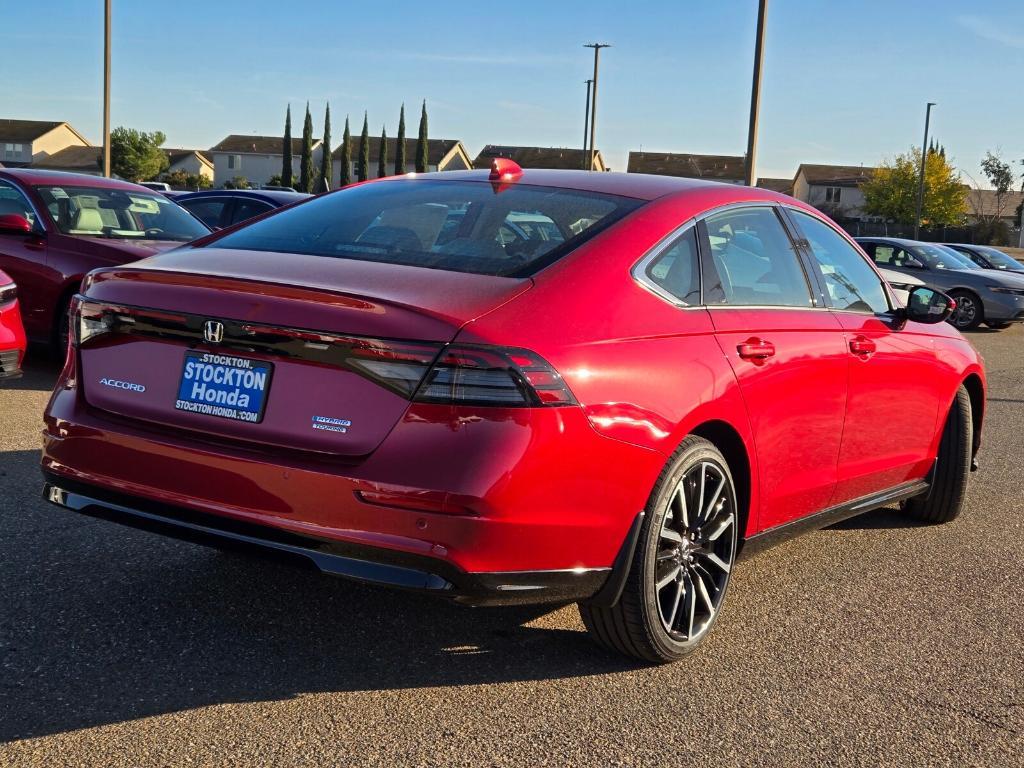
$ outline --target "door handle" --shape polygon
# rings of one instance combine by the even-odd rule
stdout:
[[[737,352],[741,358],[757,361],[763,361],[775,355],[775,347],[771,342],[755,337],[751,337],[744,342],[737,345]]]
[[[850,350],[853,354],[864,357],[867,357],[875,353],[876,349],[875,342],[863,336],[857,336],[850,340],[849,345]]]

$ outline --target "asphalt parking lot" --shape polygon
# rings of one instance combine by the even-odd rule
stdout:
[[[717,630],[697,654],[678,664],[657,668],[637,665],[602,652],[587,639],[575,608],[468,610],[414,596],[331,580],[281,565],[181,543],[67,513],[41,502],[38,468],[40,415],[57,370],[33,365],[24,378],[0,389],[0,765],[514,765],[1024,765],[1024,534],[1021,459],[1024,449],[1024,327],[1001,332],[979,331],[969,336],[988,361],[990,396],[984,448],[964,516],[947,527],[920,527],[886,509],[804,537],[740,564]]]

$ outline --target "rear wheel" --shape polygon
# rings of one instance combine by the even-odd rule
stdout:
[[[713,444],[701,437],[687,437],[663,472],[649,502],[634,558],[619,602],[610,608],[580,604],[580,613],[586,627],[597,642],[610,649],[638,659],[659,663],[677,660],[693,651],[709,632],[722,608],[736,554],[739,518],[733,481],[725,458]]]
[[[974,294],[969,291],[961,290],[954,290],[949,295],[956,301],[956,308],[950,317],[948,321],[961,331],[974,329],[984,320],[983,309],[980,299]]]
[[[909,500],[904,508],[917,519],[930,523],[944,523],[955,519],[963,508],[970,471],[973,440],[973,423],[970,397],[965,387],[960,386],[947,417],[929,492],[924,496]]]

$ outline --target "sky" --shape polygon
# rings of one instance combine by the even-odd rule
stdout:
[[[366,110],[372,134],[395,134],[400,104],[406,103],[408,135],[415,135],[421,100],[427,99],[431,136],[461,139],[472,157],[487,143],[577,147],[582,145],[585,87],[594,59],[585,42],[610,43],[601,55],[596,144],[613,170],[624,170],[630,150],[741,155],[745,152],[757,0],[612,0],[386,2],[227,0],[113,0],[112,124],[166,133],[166,146],[208,148],[229,134],[282,135],[286,104],[293,109],[293,135],[298,135],[307,100],[319,136],[326,102],[330,102],[335,146],[349,114],[357,134]],[[758,176],[792,177],[800,162],[872,165],[922,142],[925,103],[933,100],[932,132],[966,178],[982,182],[979,165],[987,150],[998,151],[1020,171],[1024,152],[1024,3],[1019,0],[770,0],[768,15],[758,153]],[[0,118],[65,120],[98,145],[102,127],[102,0],[48,0],[34,3],[4,2]]]

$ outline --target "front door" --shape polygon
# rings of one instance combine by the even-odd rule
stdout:
[[[39,221],[33,208],[25,196],[18,188],[6,181],[0,179],[0,214],[14,214],[25,217],[39,230],[35,234],[0,234],[0,268],[18,284],[19,300],[24,326],[30,335],[36,337],[49,333],[51,320],[48,299],[52,293],[51,271],[47,265],[47,253],[46,238],[42,236],[43,222]]]
[[[743,206],[711,215],[701,224],[704,295],[721,349],[734,370],[747,410],[758,458],[760,507],[757,528],[763,530],[826,509],[834,493],[846,405],[848,357],[841,327],[836,317],[814,298],[803,262],[774,206]]]

